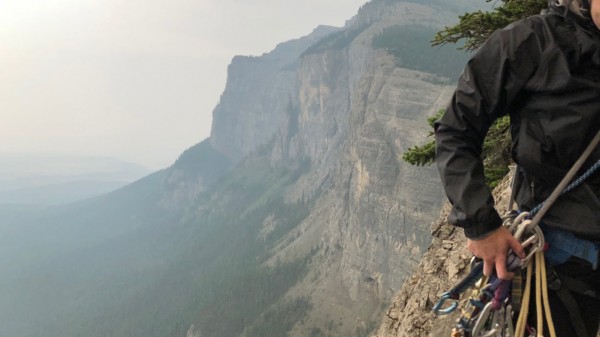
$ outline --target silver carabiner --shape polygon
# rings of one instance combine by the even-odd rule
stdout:
[[[533,227],[533,233],[526,240],[521,243],[524,249],[529,250],[525,258],[521,260],[521,266],[526,266],[530,262],[533,257],[538,251],[542,251],[544,249],[545,241],[544,235],[539,226]]]
[[[473,337],[493,337],[497,332],[499,327],[498,320],[499,311],[492,309],[492,302],[488,302],[484,307],[478,316],[479,316],[476,322],[473,327],[472,334]],[[488,326],[491,328],[487,330],[483,330],[484,326]]]
[[[528,212],[521,212],[513,219],[508,218],[505,224],[505,226],[507,226],[509,231],[518,238],[516,234],[517,231],[523,221],[525,221],[529,214]]]
[[[503,329],[507,336],[512,337],[514,337],[514,330],[512,314],[513,315],[512,309],[512,305],[508,304],[505,308],[504,319],[504,325]]]
[[[519,222],[515,221],[515,222],[511,227],[511,229],[514,229],[513,236],[519,241],[521,241],[523,235],[531,222],[531,220],[522,218],[520,217],[526,215],[526,213],[523,213],[519,215],[519,217],[515,220],[519,219]]]

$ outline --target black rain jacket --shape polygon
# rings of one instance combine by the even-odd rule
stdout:
[[[546,13],[521,20],[493,33],[487,41],[473,56],[467,64],[460,78],[454,95],[442,118],[435,123],[436,161],[446,193],[453,206],[449,219],[451,223],[464,228],[466,236],[472,239],[481,238],[501,225],[501,219],[493,206],[494,201],[485,183],[481,155],[484,137],[494,120],[506,114],[510,114],[512,141],[512,157],[518,165],[515,200],[522,210],[530,210],[546,199],[587,146],[600,127],[600,32],[590,19],[580,17],[559,7],[550,6]],[[565,229],[583,238],[600,240],[600,174],[596,174],[580,187],[560,197],[542,221],[549,226]],[[596,149],[582,171],[600,158],[600,149]]]

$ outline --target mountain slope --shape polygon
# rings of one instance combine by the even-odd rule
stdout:
[[[28,209],[20,211],[0,210],[2,221],[0,225],[0,266],[8,276],[0,279],[0,316],[2,320],[0,335],[32,336],[37,335],[57,336],[94,335],[108,335],[123,336],[128,328],[135,332],[138,328],[126,322],[136,322],[145,328],[164,336],[164,330],[148,324],[151,310],[160,310],[161,303],[142,311],[145,316],[139,321],[135,319],[139,302],[150,297],[165,284],[164,276],[171,264],[182,258],[177,243],[185,233],[177,231],[182,214],[160,205],[164,198],[171,198],[175,193],[171,184],[172,176],[189,165],[185,154],[169,169],[156,172],[132,184],[106,195],[74,204],[46,209],[33,213]],[[231,165],[225,160],[214,160],[203,164],[203,170],[188,172],[189,186],[206,188],[228,170]],[[189,150],[207,158],[214,158],[208,142],[204,142]],[[170,328],[168,315],[164,315],[156,324]],[[129,317],[125,322],[121,317]]]

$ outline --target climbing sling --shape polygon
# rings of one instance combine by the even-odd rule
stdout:
[[[442,295],[439,301],[433,306],[433,312],[438,315],[449,314],[457,308],[461,293],[476,285],[475,289],[452,332],[452,337],[479,337],[508,336],[523,337],[527,329],[530,336],[543,337],[544,314],[551,337],[556,336],[550,311],[548,296],[548,284],[547,275],[553,273],[547,271],[543,252],[545,244],[544,234],[539,226],[541,220],[558,197],[576,188],[600,168],[600,160],[590,167],[584,174],[574,181],[569,183],[573,179],[600,141],[600,131],[598,131],[592,141],[546,200],[529,212],[512,212],[512,197],[509,212],[503,223],[521,244],[526,251],[526,258],[521,260],[511,251],[507,259],[507,269],[517,275],[513,280],[511,290],[511,281],[501,280],[494,275],[489,278],[482,275],[483,262],[479,261],[472,263],[471,272],[456,286]],[[557,295],[569,310],[578,337],[588,336],[580,317],[571,307],[577,308],[573,298],[564,286],[557,291]],[[532,286],[531,282],[535,266],[535,291],[537,330],[527,326],[527,319]],[[521,296],[521,279],[518,272],[521,267],[526,268],[525,287]],[[520,306],[518,319],[514,328],[512,323],[513,309],[516,304]],[[559,278],[558,283],[566,284],[578,281]],[[443,308],[447,300],[452,302],[449,306]],[[556,284],[557,279],[553,279],[551,284]]]

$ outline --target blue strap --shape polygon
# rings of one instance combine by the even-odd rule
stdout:
[[[600,243],[596,243],[586,240],[577,238],[572,234],[567,232],[554,229],[547,229],[542,226],[546,242],[550,243],[550,248],[544,253],[551,264],[555,265],[563,263],[567,261],[569,257],[574,256],[585,260],[591,263],[594,270],[597,270],[600,257]],[[590,167],[585,173],[571,183],[562,191],[561,195],[568,193],[583,183],[587,179],[600,169],[600,159],[595,164]],[[530,211],[529,219],[531,218],[542,209],[545,203],[541,203]]]
[[[550,244],[549,249],[544,253],[550,263],[554,265],[560,264],[566,262],[570,256],[575,256],[591,263],[593,269],[597,270],[599,262],[600,244],[595,242],[578,238],[571,233],[556,229],[551,229],[544,226],[542,228],[546,242]]]

